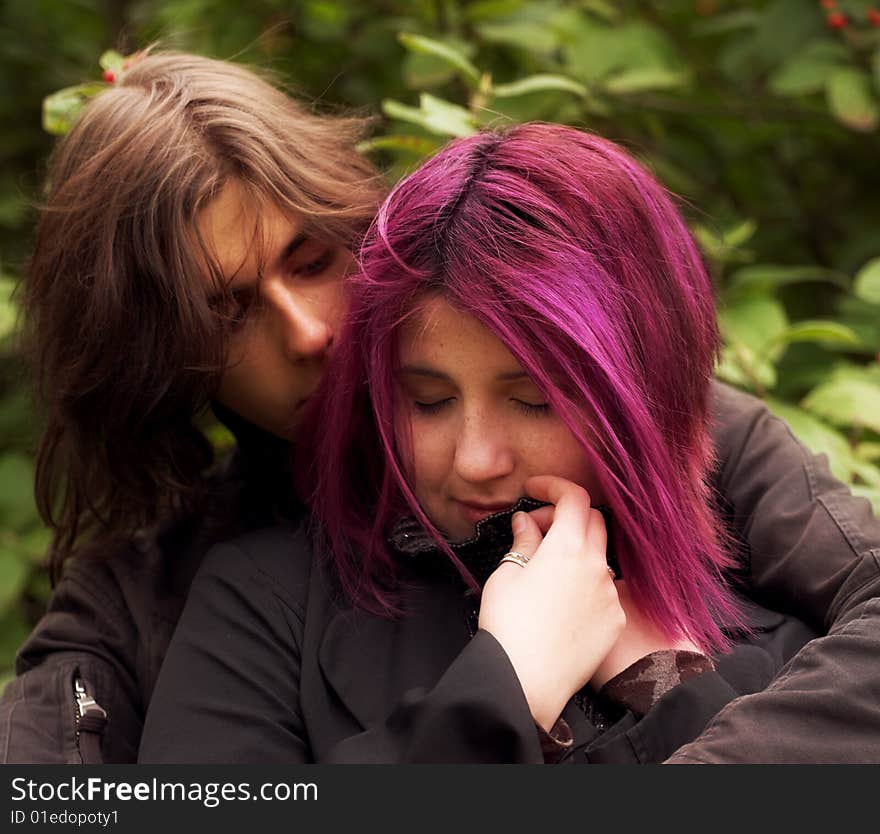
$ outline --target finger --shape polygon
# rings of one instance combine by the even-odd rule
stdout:
[[[514,514],[511,521],[514,538],[510,549],[529,557],[533,557],[543,539],[542,533],[537,523],[528,513],[520,511]]]
[[[604,517],[598,510],[589,509],[589,521],[586,534],[586,552],[593,554],[600,554],[603,560],[606,558],[607,544],[607,530]]]
[[[552,524],[554,515],[555,509],[552,505],[546,505],[528,513],[537,524],[542,534],[546,534]]]
[[[582,535],[589,522],[589,512],[591,504],[589,493],[582,487],[566,479],[555,476],[534,476],[526,480],[524,487],[527,494],[535,499],[549,502],[555,506],[553,521],[554,528],[561,528],[561,535]]]

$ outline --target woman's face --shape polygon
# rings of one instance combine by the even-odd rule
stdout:
[[[257,275],[259,249],[254,240],[256,209],[238,182],[233,179],[204,210],[198,218],[199,230],[216,256],[232,293],[232,309],[221,310],[232,323],[228,363],[215,398],[222,404],[271,433],[292,440],[303,404],[318,383],[347,305],[344,278],[352,259],[349,251],[304,234],[301,222],[270,206],[262,207],[260,220],[266,243],[264,273],[259,283]]]
[[[400,368],[398,378],[402,404],[397,429],[411,432],[411,457],[409,471],[418,501],[432,522],[452,541],[472,536],[477,521],[516,502],[524,493],[524,481],[533,475],[557,475],[587,488],[596,504],[601,500],[592,468],[582,448],[561,419],[551,411],[541,393],[501,341],[475,319],[460,312],[438,297],[427,301],[403,328],[399,338]]]

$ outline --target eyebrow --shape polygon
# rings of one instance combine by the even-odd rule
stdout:
[[[286,243],[273,263],[273,268],[279,268],[307,241],[311,236],[301,231],[296,234]],[[215,304],[225,297],[226,292],[233,294],[250,289],[255,282],[251,280],[243,281],[236,285],[231,282],[226,286],[227,290],[213,293],[208,297],[208,304]]]
[[[284,246],[275,262],[275,266],[280,266],[286,262],[310,237],[307,233],[300,231],[292,237],[288,243]]]
[[[405,375],[417,376],[440,380],[451,383],[455,381],[449,375],[431,368],[415,365],[405,365],[400,368],[399,373]],[[529,378],[527,373],[521,370],[510,371],[499,374],[495,377],[496,381],[516,381]]]

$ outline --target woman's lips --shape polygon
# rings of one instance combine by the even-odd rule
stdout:
[[[455,502],[461,515],[471,523],[475,524],[479,521],[489,516],[506,509],[510,508],[515,502],[502,502],[490,504],[478,504],[457,500]]]

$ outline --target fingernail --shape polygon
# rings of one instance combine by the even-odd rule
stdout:
[[[515,536],[523,532],[524,532],[526,524],[525,517],[525,513],[521,512],[515,512],[512,518],[512,530]]]

